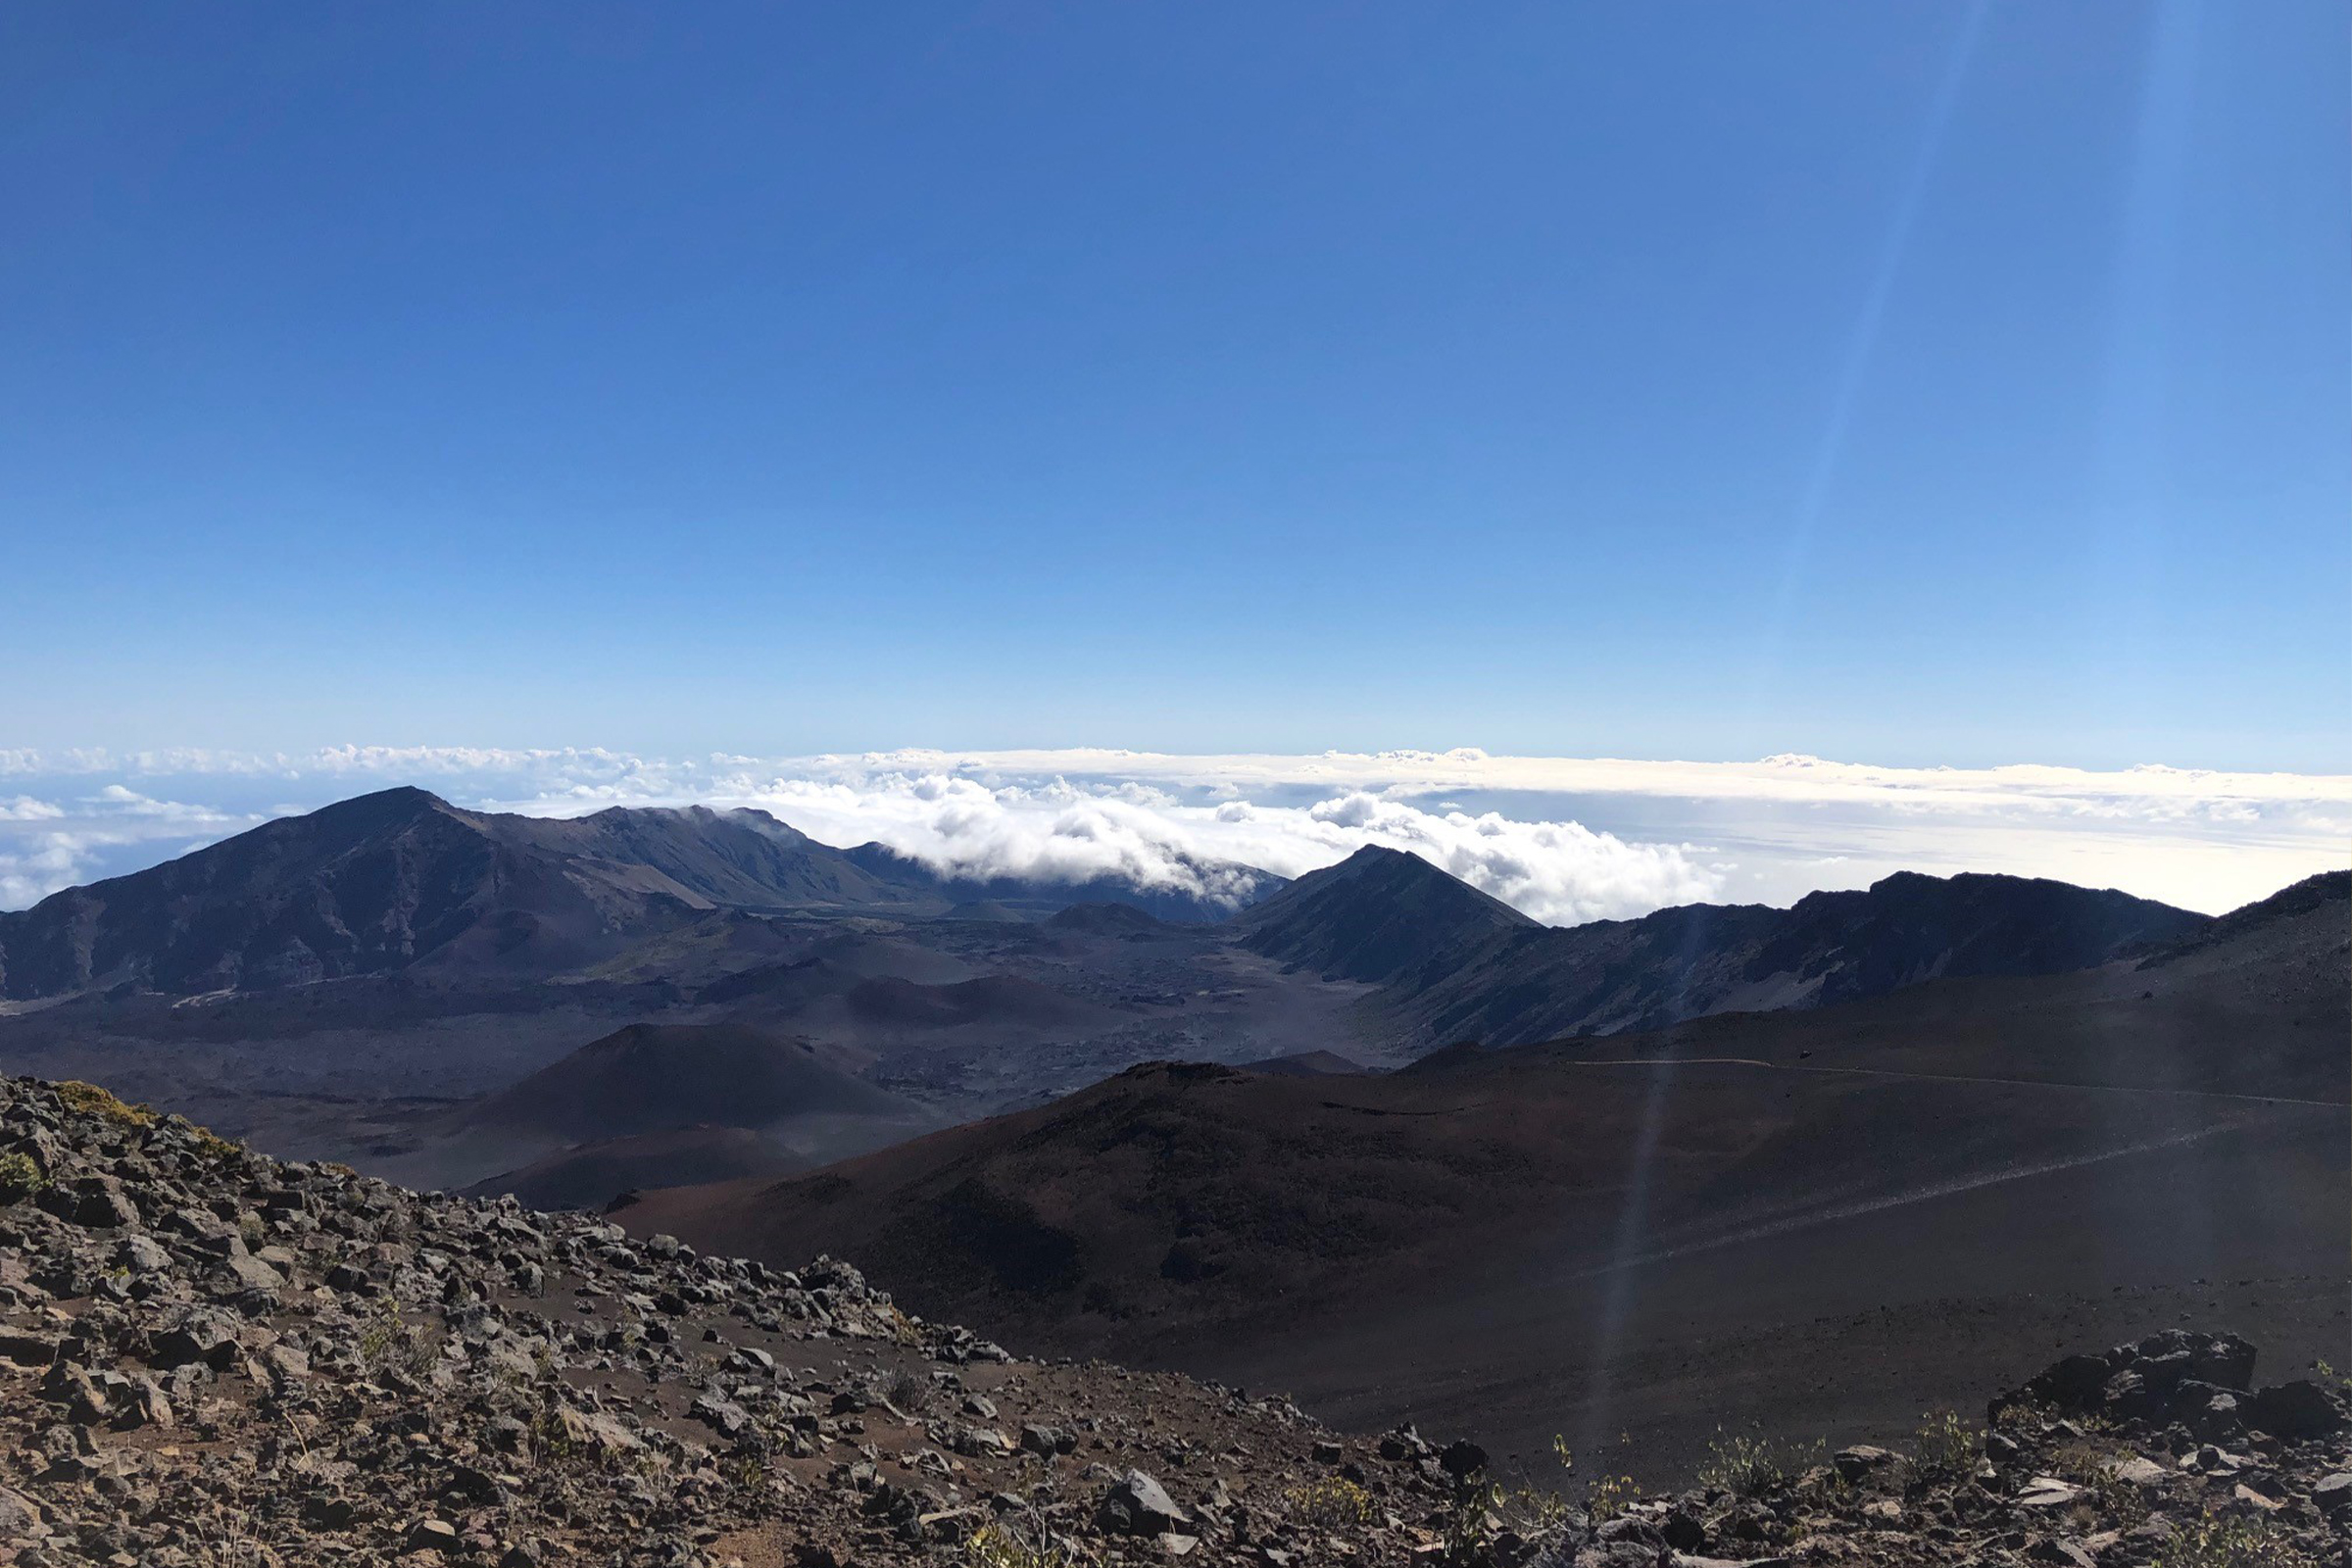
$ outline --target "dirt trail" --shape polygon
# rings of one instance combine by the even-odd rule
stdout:
[[[1659,1056],[1651,1057],[1592,1059],[1562,1057],[1555,1064],[1570,1067],[1681,1066],[1738,1066],[1784,1072],[1928,1082],[1941,1082],[2230,1101],[2262,1105],[2293,1105],[2331,1109],[2344,1109],[2348,1102],[2246,1094],[2225,1091],[2138,1085],[2090,1083],[1971,1074],[1914,1072],[1894,1069],[1846,1067],[1779,1062],[1757,1058],[1723,1056]]]

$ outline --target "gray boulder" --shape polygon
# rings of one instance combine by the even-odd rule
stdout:
[[[2341,1407],[2317,1384],[2308,1380],[2297,1380],[2255,1392],[2238,1401],[2245,1426],[2290,1442],[2328,1436],[2345,1429],[2348,1423]]]
[[[1190,1516],[1177,1506],[1157,1481],[1141,1470],[1131,1469],[1107,1491],[1097,1509],[1097,1525],[1108,1535],[1156,1536],[1190,1526]]]

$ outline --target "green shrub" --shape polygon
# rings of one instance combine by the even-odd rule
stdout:
[[[1965,1476],[1973,1473],[1983,1451],[1983,1435],[1949,1409],[1924,1413],[1914,1440],[1914,1461],[1923,1474],[1941,1476]]]
[[[126,1103],[106,1089],[81,1081],[70,1080],[59,1083],[56,1087],[59,1098],[70,1110],[96,1116],[122,1127],[145,1127],[153,1125],[160,1115],[151,1105]]]
[[[40,1192],[48,1183],[37,1162],[28,1154],[21,1151],[0,1152],[0,1194],[13,1199]]]
[[[923,1413],[932,1402],[936,1387],[925,1374],[906,1368],[897,1368],[882,1376],[874,1386],[874,1392],[901,1412],[911,1415]]]
[[[1304,1524],[1325,1529],[1359,1527],[1371,1523],[1376,1516],[1376,1502],[1368,1490],[1352,1481],[1334,1476],[1287,1489],[1286,1499],[1296,1516]]]
[[[235,1142],[220,1136],[207,1127],[191,1123],[190,1127],[198,1153],[217,1160],[235,1154],[241,1151],[241,1146]]]
[[[765,1490],[767,1482],[767,1470],[757,1454],[745,1452],[735,1455],[726,1465],[725,1476],[737,1490],[758,1494]]]
[[[1450,1568],[1473,1568],[1493,1562],[1494,1545],[1506,1531],[1528,1541],[1542,1541],[1553,1535],[1569,1516],[1570,1506],[1562,1494],[1528,1483],[1512,1488],[1482,1480],[1464,1482],[1446,1520],[1440,1559]],[[1552,1446],[1565,1477],[1574,1471],[1574,1458],[1563,1437],[1554,1436]],[[1624,1483],[1631,1494],[1631,1480]]]
[[[1502,1489],[1493,1484],[1464,1484],[1446,1521],[1442,1546],[1442,1561],[1449,1568],[1472,1568],[1489,1560],[1494,1542],[1500,1529],[1499,1514],[1503,1498]]]
[[[1720,1428],[1694,1477],[1701,1486],[1721,1489],[1740,1497],[1751,1497],[1783,1488],[1818,1457],[1819,1443],[1806,1449],[1781,1445],[1759,1434],[1725,1434]]]
[[[1034,1541],[1005,1523],[991,1523],[974,1532],[964,1543],[964,1559],[969,1568],[1070,1568],[1078,1560],[1041,1530]]]
[[[1589,1487],[1587,1505],[1590,1518],[1596,1524],[1624,1513],[1628,1505],[1641,1495],[1639,1486],[1631,1475],[1597,1477]]]
[[[2319,1568],[2315,1559],[2295,1545],[2291,1539],[2265,1519],[2222,1519],[2211,1515],[2183,1528],[2167,1541],[2155,1559],[2154,1568]]]
[[[416,1377],[428,1372],[438,1355],[430,1331],[421,1325],[410,1325],[402,1318],[395,1302],[384,1297],[371,1309],[358,1341],[358,1350],[362,1361],[371,1374],[391,1369]]]

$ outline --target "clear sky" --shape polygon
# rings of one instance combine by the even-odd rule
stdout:
[[[885,747],[1124,746],[1210,752],[1407,746],[1712,760],[1795,752],[1904,765],[2036,762],[2352,772],[2347,430],[2352,428],[2350,12],[2337,0],[1947,3],[894,5],[305,4],[156,6],[20,0],[0,20],[0,748],[468,744],[790,753]]]

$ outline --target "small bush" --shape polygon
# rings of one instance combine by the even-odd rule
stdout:
[[[2117,1464],[2132,1453],[2130,1448],[2112,1436],[2064,1437],[2049,1448],[2045,1467],[2049,1473],[2082,1488],[2084,1495],[2075,1506],[2085,1522],[2097,1521],[2119,1528],[2130,1528],[2143,1521],[2153,1509],[2141,1490],[2120,1479],[2116,1473]]]
[[[1492,1563],[1494,1545],[1505,1532],[1539,1543],[1549,1537],[1569,1518],[1570,1505],[1556,1493],[1526,1484],[1509,1489],[1492,1482],[1468,1482],[1461,1488],[1446,1520],[1441,1560],[1464,1568]],[[1565,1473],[1573,1470],[1573,1457],[1563,1438],[1554,1437],[1553,1447]]]
[[[2318,1568],[2317,1562],[2266,1519],[2219,1519],[2209,1514],[2203,1519],[2180,1530],[2167,1541],[2155,1559],[2154,1568]]]
[[[141,1128],[153,1125],[160,1115],[151,1105],[126,1103],[106,1089],[81,1081],[71,1080],[58,1083],[56,1090],[63,1103],[71,1110],[99,1117],[120,1126]]]
[[[901,1368],[885,1374],[874,1386],[875,1394],[900,1411],[910,1414],[921,1413],[932,1401],[935,1387],[926,1376],[910,1369]]]
[[[0,1195],[23,1197],[41,1191],[48,1183],[37,1162],[23,1151],[10,1151],[0,1154]]]
[[[727,1478],[737,1490],[757,1494],[764,1491],[767,1484],[767,1471],[758,1455],[749,1452],[736,1454],[728,1463],[725,1472]]]
[[[542,1410],[535,1414],[529,1426],[529,1433],[534,1453],[542,1463],[553,1463],[575,1459],[583,1449],[565,1427],[558,1412],[552,1408]]]
[[[2085,1481],[2090,1499],[2088,1511],[2090,1518],[2108,1528],[2131,1529],[2144,1522],[2154,1510],[2149,1498],[2141,1489],[2124,1481],[2114,1473],[2112,1460]]]
[[[396,1303],[387,1297],[376,1301],[360,1335],[358,1348],[362,1363],[372,1373],[395,1369],[411,1376],[421,1376],[430,1369],[438,1354],[429,1330],[420,1325],[410,1325],[401,1317]]]
[[[2004,1405],[1993,1414],[1990,1424],[1993,1430],[2008,1432],[2024,1431],[2056,1417],[2056,1411],[2050,1407],[2020,1398],[2017,1402]]]
[[[964,1544],[964,1559],[969,1568],[1070,1568],[1077,1560],[1063,1546],[1042,1532],[1033,1540],[1007,1524],[1000,1522],[986,1525],[967,1538]]]
[[[1983,1436],[1955,1412],[1947,1409],[1924,1413],[1914,1440],[1914,1461],[1922,1473],[1934,1476],[1965,1476],[1973,1473],[1982,1453]]]
[[[193,1135],[197,1152],[204,1156],[217,1160],[223,1159],[241,1152],[241,1146],[235,1142],[221,1137],[206,1127],[191,1123],[190,1128]]]
[[[2112,1479],[2112,1466],[2123,1453],[2123,1445],[2110,1437],[2085,1435],[2062,1438],[2049,1447],[2045,1468],[2055,1476],[2081,1485],[2093,1486]]]
[[[1701,1486],[1721,1489],[1740,1497],[1750,1497],[1783,1488],[1817,1455],[1811,1450],[1788,1447],[1758,1434],[1728,1435],[1719,1430],[1694,1477]]]
[[[1329,1477],[1288,1489],[1285,1494],[1293,1512],[1304,1524],[1325,1529],[1359,1527],[1371,1523],[1378,1514],[1374,1498],[1364,1487],[1341,1477]]]
[[[1446,1521],[1442,1546],[1442,1560],[1450,1568],[1467,1568],[1487,1561],[1500,1526],[1498,1515],[1503,1496],[1502,1489],[1490,1483],[1464,1486]]]
[[[1595,1524],[1624,1513],[1628,1505],[1641,1495],[1639,1486],[1630,1475],[1597,1477],[1589,1487],[1587,1505],[1590,1516]]]

